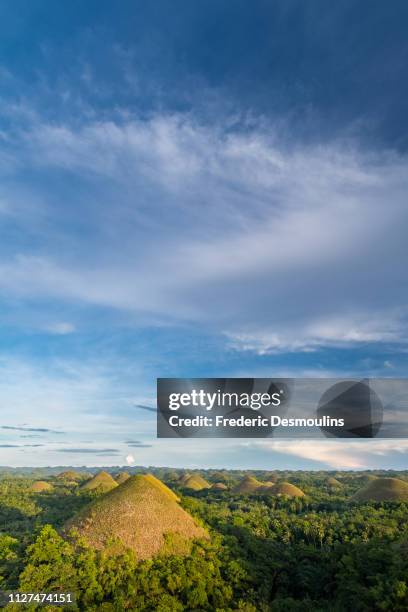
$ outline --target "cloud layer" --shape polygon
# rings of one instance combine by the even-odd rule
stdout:
[[[37,121],[15,136],[19,151],[20,173],[28,169],[36,175],[63,176],[66,184],[81,184],[74,211],[81,214],[82,230],[79,234],[70,214],[60,209],[51,196],[41,209],[42,225],[55,226],[55,235],[64,234],[58,245],[51,237],[42,249],[10,249],[0,264],[0,287],[6,295],[29,299],[54,299],[127,312],[146,320],[200,323],[229,337],[233,348],[263,352],[287,350],[312,350],[320,346],[337,346],[376,342],[405,342],[407,335],[406,245],[408,164],[406,157],[387,151],[372,153],[360,149],[351,141],[319,145],[297,145],[292,135],[276,137],[273,125],[260,119],[231,130],[217,125],[202,125],[190,115],[159,115],[152,118],[90,123],[79,126],[57,125]],[[74,333],[74,323],[49,323],[50,332],[60,334]],[[84,185],[90,197],[84,201]],[[25,223],[17,209],[18,222]]]

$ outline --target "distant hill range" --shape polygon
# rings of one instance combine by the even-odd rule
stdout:
[[[80,482],[87,479],[91,477],[91,474],[90,474],[86,472],[80,472],[73,470],[66,470],[56,475],[56,479],[64,481],[76,482]]]

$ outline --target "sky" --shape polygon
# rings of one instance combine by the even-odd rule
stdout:
[[[407,113],[408,75],[407,3],[314,0],[237,1],[99,1],[4,0],[0,12],[0,465],[155,465],[281,469],[407,468],[407,441],[300,442],[260,440],[156,440],[156,414],[136,407],[140,404],[155,407],[156,377],[309,376],[313,377],[406,376],[408,358],[407,257],[408,118]]]

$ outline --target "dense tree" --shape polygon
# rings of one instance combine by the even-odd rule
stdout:
[[[408,609],[408,504],[384,502],[353,503],[352,496],[361,484],[354,477],[338,475],[343,485],[332,491],[327,485],[328,473],[286,474],[282,477],[295,483],[308,494],[303,498],[289,498],[266,495],[236,495],[211,489],[182,495],[182,506],[207,526],[212,539],[196,542],[188,556],[160,556],[141,561],[130,551],[115,556],[111,552],[115,548],[97,552],[76,536],[67,541],[61,536],[60,527],[92,498],[91,494],[56,483],[53,491],[38,495],[29,491],[33,479],[5,477],[0,483],[0,586],[2,590],[17,589],[24,591],[74,591],[77,599],[71,610],[107,611],[138,610],[155,612],[208,611],[229,612],[334,611],[352,608],[357,612],[381,610],[401,612]],[[243,473],[227,475],[231,482],[241,479]],[[262,473],[256,473],[257,478],[266,478]]]

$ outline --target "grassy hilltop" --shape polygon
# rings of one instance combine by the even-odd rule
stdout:
[[[107,492],[114,488],[118,486],[118,484],[109,473],[102,471],[83,483],[81,487],[84,490],[99,490],[102,492]]]
[[[408,501],[408,483],[396,478],[379,478],[369,481],[367,485],[357,491],[353,497],[354,500],[359,502],[372,501]]]
[[[177,496],[160,481],[149,475],[134,475],[120,486],[95,500],[65,526],[65,532],[74,529],[95,549],[105,549],[112,538],[116,538],[121,547],[133,550],[139,559],[147,558],[165,550],[167,546],[173,551],[186,550],[186,541],[199,537],[207,537],[205,530],[198,526],[189,514],[179,506]],[[171,548],[170,540],[176,544]]]

